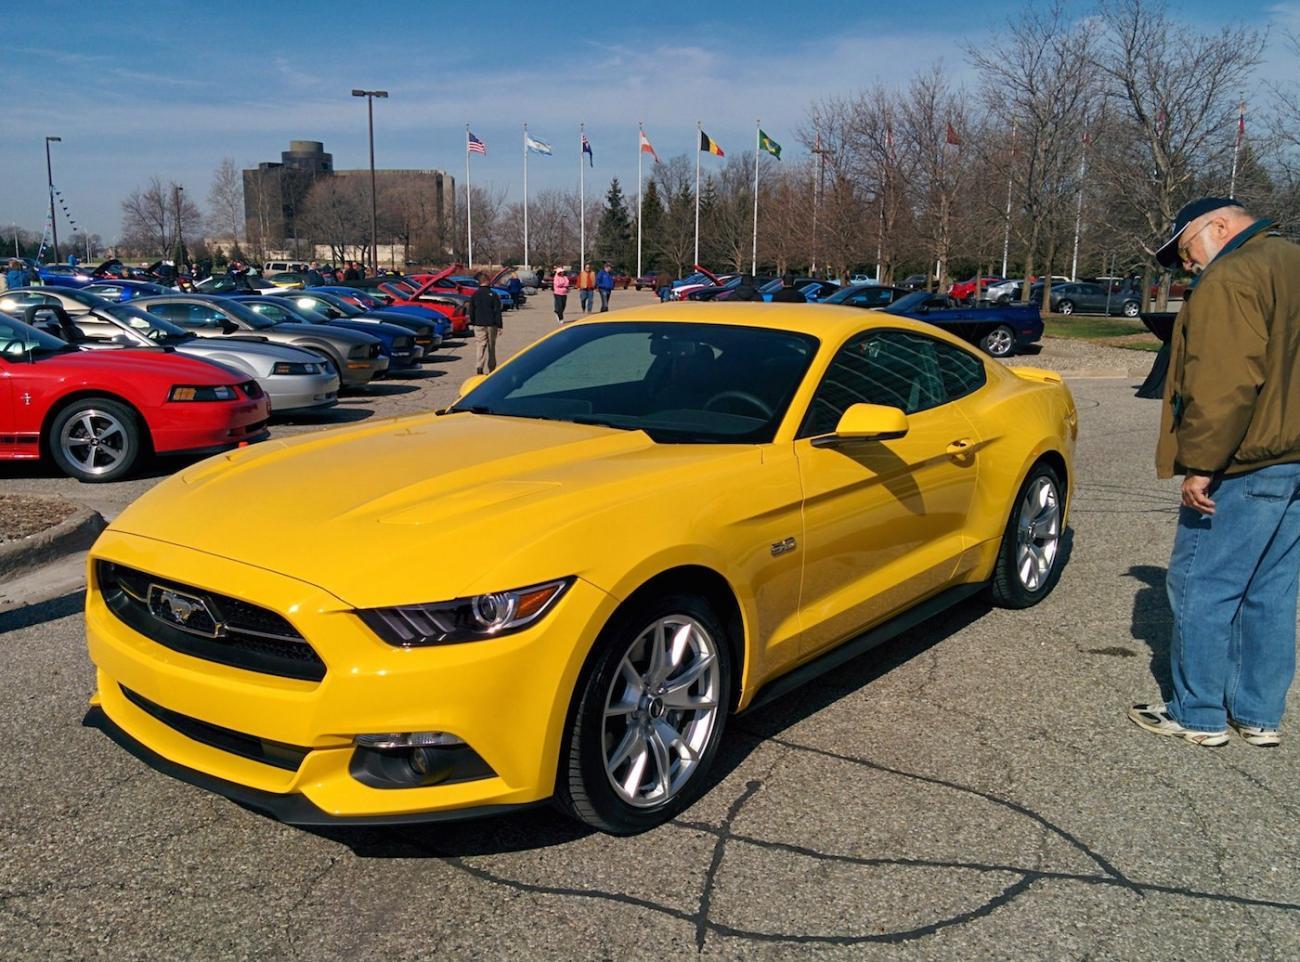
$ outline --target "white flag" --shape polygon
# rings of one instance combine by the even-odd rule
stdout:
[[[538,140],[526,134],[525,137],[525,144],[527,149],[540,154],[551,155],[553,154],[552,148],[546,142]]]

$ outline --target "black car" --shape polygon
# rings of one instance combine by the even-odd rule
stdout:
[[[870,284],[865,284],[842,288],[824,299],[820,303],[867,308],[885,307],[911,292],[905,288]]]
[[[918,290],[927,288],[930,280],[929,276],[923,273],[909,275],[899,282],[899,286],[907,290]]]

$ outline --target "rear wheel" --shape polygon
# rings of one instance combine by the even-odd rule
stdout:
[[[1058,306],[1058,312],[1063,315],[1072,315],[1075,310],[1075,306],[1072,301],[1066,300],[1062,300]]]
[[[1140,312],[1140,305],[1135,301],[1129,301],[1124,303],[1122,310],[1124,316],[1130,318],[1137,317]]]
[[[699,796],[721,739],[729,704],[731,680],[731,654],[723,623],[706,600],[683,593],[650,598],[633,606],[609,626],[580,682],[557,782],[557,801],[570,815],[600,830],[620,835],[639,833],[668,821]]]
[[[979,346],[990,355],[996,357],[1005,357],[1012,354],[1015,342],[1015,334],[1010,326],[1003,324],[995,327],[980,338]]]
[[[990,587],[990,595],[995,604],[1008,608],[1025,608],[1037,604],[1052,591],[1060,577],[1061,561],[1060,553],[1064,509],[1060,479],[1049,465],[1040,461],[1030,472],[1017,494],[1003,538]]]
[[[56,463],[66,474],[83,482],[108,482],[118,480],[129,472],[140,455],[143,445],[142,432],[134,412],[124,404],[105,398],[85,398],[72,403],[57,415],[50,428],[49,450]]]

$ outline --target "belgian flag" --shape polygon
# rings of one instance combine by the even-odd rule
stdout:
[[[726,155],[720,146],[701,130],[700,133],[700,142],[699,151],[709,153],[721,157]]]

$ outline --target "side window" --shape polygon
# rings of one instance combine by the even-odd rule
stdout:
[[[983,361],[971,353],[956,346],[943,342],[934,342],[934,349],[946,399],[950,401],[963,397],[977,390],[986,383],[986,375]]]
[[[845,344],[835,356],[813,398],[798,437],[809,437],[833,432],[845,410],[856,402],[896,407],[910,415],[948,401],[936,348],[940,344],[931,338],[900,331],[884,331],[858,335]]]
[[[183,322],[187,326],[205,328],[220,328],[225,316],[215,308],[197,304],[184,305],[187,312],[187,321]]]
[[[28,306],[57,303],[52,299],[38,292],[22,292],[20,293],[6,293],[0,297],[0,309],[20,312]]]
[[[189,322],[188,305],[168,303],[147,303],[142,305],[148,312],[173,323],[189,327],[196,326]]]

